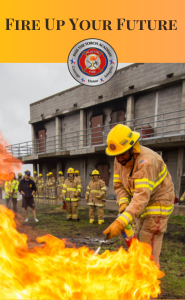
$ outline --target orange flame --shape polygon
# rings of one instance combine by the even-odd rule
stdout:
[[[96,256],[93,255],[93,251],[84,246],[78,249],[72,248],[65,248],[65,241],[50,235],[37,238],[38,243],[46,243],[40,247],[29,250],[27,246],[27,235],[16,232],[13,212],[0,205],[0,235],[1,239],[0,246],[0,280],[1,284],[0,295],[0,299],[96,299],[150,299],[151,296],[156,297],[160,292],[159,279],[164,275],[150,259],[151,253],[151,249],[149,245],[138,242],[133,242],[127,253],[122,247],[116,252],[111,252],[107,249],[103,254]]]
[[[98,58],[95,56],[91,56],[90,59],[91,61],[95,60],[94,61]]]
[[[22,164],[22,162],[14,157],[7,151],[6,147],[8,147],[8,145],[0,131],[0,180],[9,180],[9,173],[12,172],[18,172],[21,168],[20,164]]]

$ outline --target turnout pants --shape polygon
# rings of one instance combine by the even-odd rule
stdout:
[[[60,186],[58,186],[58,198],[62,200],[62,187]]]
[[[50,198],[52,199],[56,199],[56,192],[55,188],[51,188],[50,191]]]
[[[49,198],[50,196],[50,192],[49,188],[46,188],[46,198]]]
[[[104,222],[104,209],[101,205],[101,207],[93,204],[91,205],[89,205],[89,215],[90,221],[94,221],[95,219],[95,211],[97,207],[98,217],[98,221]]]
[[[43,198],[44,197],[43,194],[43,188],[38,188],[38,196],[39,198]]]
[[[159,263],[159,258],[161,250],[164,233],[166,231],[167,227],[168,218],[165,218],[152,216],[152,217],[142,219],[140,218],[136,218],[136,225],[135,234],[138,239],[140,242],[144,242],[150,245],[152,249],[152,253],[153,259],[156,264],[159,268],[160,264]]]
[[[78,217],[78,201],[66,201],[66,205],[67,219],[77,219]]]

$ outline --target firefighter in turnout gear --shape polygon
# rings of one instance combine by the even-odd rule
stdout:
[[[36,186],[36,191],[33,196],[34,197],[38,198],[38,180],[37,171],[32,172],[34,173],[34,176],[31,178],[34,182]]]
[[[22,174],[20,173],[18,173],[18,179],[16,179],[20,182],[22,179]]]
[[[80,182],[77,182],[79,181],[75,179],[74,174],[75,173],[73,168],[69,168],[67,172],[68,176],[67,180],[66,178],[64,185],[63,183],[62,197],[66,202],[67,221],[70,220],[79,221],[78,216],[78,202],[80,193],[82,188]]]
[[[57,182],[58,192],[58,197],[61,201],[62,199],[62,193],[63,185],[65,180],[63,174],[63,172],[61,171],[59,171],[59,176],[57,181],[58,183]]]
[[[138,140],[139,140],[140,134],[131,130],[130,128],[122,124],[118,124],[108,133],[107,142],[106,154],[110,156],[115,156],[114,167],[114,188],[118,198],[120,216],[104,231],[104,234],[109,234],[109,238],[120,234],[123,229],[136,218],[136,229],[135,234],[139,241],[147,243],[152,246],[152,251],[153,259],[159,267],[159,257],[161,249],[164,232],[166,231],[168,219],[173,210],[174,194],[174,188],[171,177],[163,160],[160,155],[148,148],[141,146]]]
[[[5,191],[6,205],[10,210],[11,200],[13,203],[13,211],[16,212],[17,212],[17,198],[19,182],[15,177],[15,173],[11,172],[9,175],[9,180],[5,182]]]
[[[48,185],[49,181],[49,173],[47,173],[45,188],[46,188],[46,197],[47,199],[50,198],[50,194],[49,190],[50,190]]]
[[[75,174],[73,175],[75,175],[75,179],[77,179],[82,186],[82,180],[80,175],[79,174],[79,170],[75,170]]]
[[[44,180],[42,175],[40,172],[38,180],[38,197],[40,198],[44,198],[44,193],[43,195],[44,187]]]
[[[52,172],[49,172],[49,177],[48,184],[50,196],[50,199],[56,199],[56,182]]]
[[[88,184],[86,193],[85,198],[87,200],[87,204],[89,207],[89,215],[90,221],[89,221],[91,224],[94,223],[95,219],[95,210],[97,206],[98,216],[98,223],[100,226],[103,222],[104,224],[104,208],[106,200],[105,199],[106,190],[106,186],[104,181],[100,179],[100,175],[98,170],[94,170],[91,175],[92,175],[92,179]]]
[[[185,191],[180,198],[180,203],[184,203],[185,205],[185,200],[184,202],[185,198]]]

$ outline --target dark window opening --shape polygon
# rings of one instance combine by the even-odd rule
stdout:
[[[100,174],[100,178],[104,181],[105,181],[106,186],[110,185],[109,184],[109,165],[107,164],[103,165],[97,165],[97,170],[98,170]]]
[[[129,90],[130,90],[134,89],[134,85],[130,86],[129,85]]]
[[[169,78],[173,77],[174,73],[169,73],[171,74],[167,74],[166,77]]]

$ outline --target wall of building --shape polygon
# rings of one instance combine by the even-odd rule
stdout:
[[[66,113],[72,110],[74,111],[77,109],[105,102],[114,99],[118,98],[125,93],[131,93],[129,87],[133,85],[135,89],[143,88],[144,86],[153,85],[159,81],[163,81],[167,79],[167,74],[174,73],[174,77],[185,73],[185,64],[166,64],[160,63],[158,64],[154,63],[152,64],[134,64],[122,69],[118,70],[115,75],[110,81],[105,84],[100,86],[95,87],[89,87],[82,85],[75,87],[44,99],[38,101],[30,105],[30,121],[33,122],[41,119],[41,115],[44,114],[43,117],[47,117]],[[103,96],[100,100],[99,96]]]

